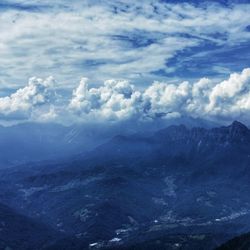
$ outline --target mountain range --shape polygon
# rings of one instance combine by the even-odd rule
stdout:
[[[214,125],[213,123],[197,119],[185,118],[186,117],[167,121],[155,121],[143,122],[129,121],[121,123],[111,123],[106,125],[93,123],[94,124],[76,124],[68,126],[54,123],[36,123],[32,122],[28,123],[22,123],[10,126],[0,126],[0,168],[6,168],[25,163],[35,163],[41,161],[55,161],[64,160],[79,154],[84,154],[90,151],[96,147],[108,141],[113,137],[117,135],[132,135],[136,133],[147,134],[151,134],[167,125],[172,123],[179,124],[184,123],[188,126],[191,127],[199,125],[210,126]]]
[[[237,235],[250,231],[249,221],[250,217],[250,200],[249,196],[250,182],[250,130],[242,123],[235,121],[231,125],[215,128],[193,127],[187,127],[183,125],[172,126],[149,133],[130,133],[114,136],[110,139],[101,140],[83,153],[74,151],[71,156],[57,161],[41,160],[34,163],[25,163],[0,170],[0,202],[7,205],[19,214],[49,228],[54,232],[49,244],[40,244],[40,249],[214,249],[227,240]],[[82,140],[82,136],[76,136],[74,140],[78,143]],[[58,138],[67,138],[64,131]],[[8,246],[14,249],[10,242],[6,242]]]

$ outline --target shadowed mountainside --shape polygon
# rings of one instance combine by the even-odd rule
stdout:
[[[0,200],[19,211],[48,225],[57,231],[62,232],[66,235],[64,239],[53,245],[54,249],[62,249],[62,246],[70,246],[66,249],[82,249],[89,246],[94,249],[119,248],[129,249],[128,246],[137,246],[132,249],[152,249],[156,243],[174,250],[175,244],[181,244],[186,249],[190,249],[198,244],[206,249],[214,248],[235,235],[249,231],[250,207],[249,188],[250,190],[250,131],[246,126],[238,122],[233,122],[230,126],[210,129],[200,128],[188,128],[182,125],[178,126],[170,126],[151,135],[140,134],[116,136],[106,143],[96,148],[87,154],[78,156],[71,160],[58,163],[45,163],[2,170],[0,178],[0,187],[2,191],[0,195]]]
[[[250,248],[250,233],[249,233],[238,236],[232,239],[220,246],[221,247],[216,248],[216,250],[249,250]]]
[[[41,249],[48,246],[57,240],[59,240],[62,236],[58,233],[47,226],[43,224],[41,224],[35,220],[27,217],[18,213],[12,209],[6,206],[7,205],[0,204],[0,249],[19,249],[26,250]]]

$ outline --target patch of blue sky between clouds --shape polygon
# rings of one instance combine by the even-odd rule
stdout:
[[[249,66],[250,47],[249,43],[244,43],[239,45],[226,47],[227,46],[220,46],[204,42],[201,46],[195,47],[182,51],[172,58],[166,63],[166,67],[171,68],[173,67],[174,70],[169,72],[162,70],[153,73],[163,75],[166,77],[171,77],[178,76],[182,78],[193,79],[203,76],[210,77],[223,77],[224,75],[234,71],[238,71]]]
[[[33,4],[19,2],[13,1],[1,1],[0,4],[0,12],[12,10],[17,11],[35,12],[39,12],[48,10],[49,6],[50,5],[39,4],[39,5],[35,3]]]

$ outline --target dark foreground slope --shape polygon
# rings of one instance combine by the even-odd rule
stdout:
[[[60,238],[60,234],[56,233],[55,231],[44,225],[39,223],[33,219],[29,218],[25,216],[21,215],[12,209],[0,203],[0,249],[21,249],[26,250],[41,249],[48,246]]]
[[[53,249],[72,249],[97,248],[101,249],[112,248],[152,249],[156,243],[164,249],[170,249],[180,246],[184,249],[204,249],[213,249],[234,235],[250,231],[250,199],[249,195],[250,187],[250,132],[248,128],[239,122],[234,122],[230,126],[211,129],[197,128],[189,129],[184,126],[171,126],[152,135],[117,136],[108,142],[92,151],[87,155],[78,157],[73,161],[55,164],[48,164],[3,170],[0,177],[1,201],[65,234],[66,238],[53,245]]]
[[[218,250],[249,250],[250,248],[250,233],[248,233],[234,238],[225,243],[221,246],[215,249]]]

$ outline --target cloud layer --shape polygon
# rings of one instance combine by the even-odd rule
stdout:
[[[220,122],[230,121],[234,119],[239,119],[250,123],[250,68],[246,68],[242,72],[231,74],[227,80],[218,82],[205,78],[203,78],[193,83],[185,81],[178,84],[154,81],[150,86],[143,89],[138,89],[128,81],[124,80],[106,80],[103,85],[96,87],[92,87],[87,78],[82,78],[78,87],[73,90],[71,96],[66,100],[61,101],[61,96],[56,93],[55,86],[59,84],[51,77],[44,80],[36,78],[31,78],[26,87],[18,89],[16,92],[8,96],[0,98],[0,119],[6,120],[50,121],[67,123],[82,122],[117,122],[127,120],[134,120],[145,121],[157,119],[168,119],[185,116],[210,120]]]
[[[222,74],[245,67],[245,63],[249,49],[250,34],[249,30],[250,10],[250,4],[236,4],[240,1],[227,1],[233,3],[225,6],[212,1],[195,4],[191,1],[175,1],[155,1],[149,0],[136,2],[131,0],[121,1],[98,0],[75,1],[71,2],[64,0],[49,1],[27,0],[5,0],[0,7],[0,28],[1,32],[0,43],[0,82],[2,86],[13,87],[14,83],[20,87],[25,80],[34,74],[44,78],[48,75],[53,75],[60,83],[64,87],[72,86],[72,76],[79,79],[83,75],[96,82],[104,79],[123,78],[132,80],[137,84],[149,83],[152,79],[161,80],[167,76],[176,78],[181,75],[190,78],[187,74],[195,73],[208,74]],[[243,56],[237,49],[247,46]],[[237,50],[237,61],[234,57]]]

